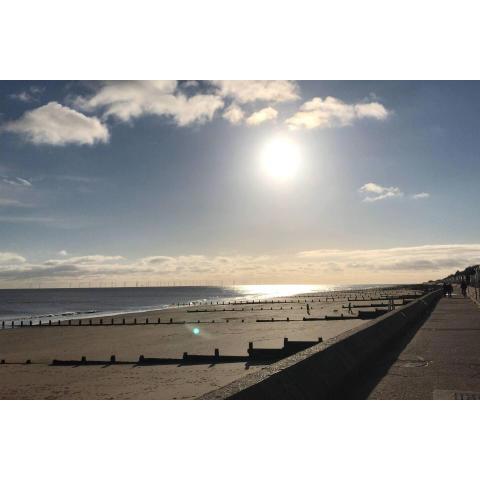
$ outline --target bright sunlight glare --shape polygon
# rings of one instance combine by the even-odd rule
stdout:
[[[260,160],[263,173],[269,177],[277,181],[286,181],[292,179],[296,174],[299,168],[301,161],[300,148],[295,142],[285,137],[276,137],[265,144],[261,152]]]

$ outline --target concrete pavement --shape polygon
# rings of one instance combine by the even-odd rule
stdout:
[[[421,324],[416,326],[400,339],[388,346],[387,352],[371,363],[357,379],[342,391],[337,393],[336,398],[400,399],[480,399],[480,307],[470,299],[462,297],[456,289],[453,298],[442,298],[428,318]]]

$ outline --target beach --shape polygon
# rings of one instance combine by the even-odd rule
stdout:
[[[320,337],[325,341],[353,328],[368,320],[356,318],[358,310],[375,311],[371,304],[386,304],[385,295],[406,295],[414,293],[411,288],[313,293],[257,301],[205,302],[194,305],[120,315],[61,321],[59,325],[30,326],[0,330],[0,359],[4,362],[0,366],[0,399],[192,399],[240,378],[255,369],[264,368],[267,362],[239,361],[216,362],[208,359],[192,362],[182,361],[183,354],[213,356],[216,348],[221,357],[246,356],[249,343],[259,348],[281,348],[285,337],[292,341],[317,341]],[[150,364],[139,362],[140,355],[149,358],[163,359],[165,363]],[[350,302],[352,307],[364,305],[349,312],[347,307]],[[325,315],[339,318],[342,314],[344,319],[324,319]],[[113,354],[116,362],[110,361]]]

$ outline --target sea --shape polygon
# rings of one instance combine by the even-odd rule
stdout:
[[[30,321],[34,324],[46,318],[54,320],[63,318],[68,319],[85,318],[170,308],[175,306],[200,304],[206,302],[250,300],[262,300],[276,297],[323,292],[332,292],[342,290],[356,290],[388,286],[366,284],[358,285],[298,285],[277,285],[238,285],[225,287],[205,286],[149,287],[89,288],[0,289],[0,321]]]

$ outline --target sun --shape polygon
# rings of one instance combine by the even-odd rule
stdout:
[[[301,161],[300,147],[293,141],[286,137],[275,137],[266,143],[261,151],[260,160],[262,172],[269,177],[274,180],[282,182],[290,180],[297,174]]]

